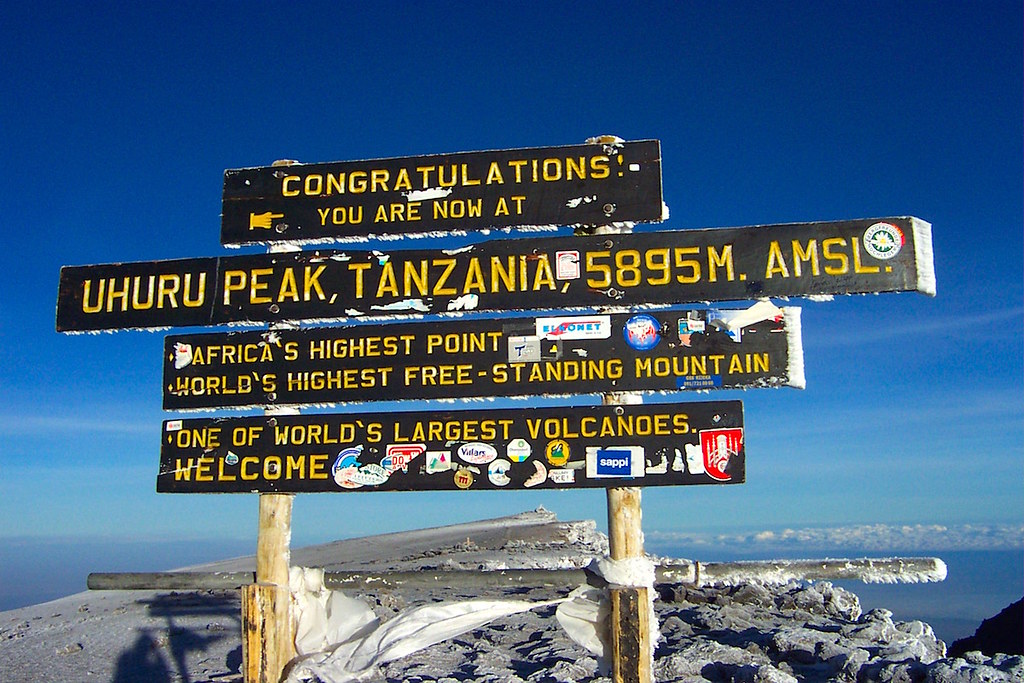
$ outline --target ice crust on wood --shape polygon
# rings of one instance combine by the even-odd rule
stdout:
[[[932,234],[932,224],[915,217],[911,217],[913,227],[916,259],[917,283],[918,291],[932,296],[936,296],[936,279],[934,265]]]

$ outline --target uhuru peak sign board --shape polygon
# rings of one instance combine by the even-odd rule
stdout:
[[[743,483],[745,474],[742,404],[738,401],[676,404],[373,414],[275,416],[165,421],[157,491],[183,493],[388,491],[490,489],[575,488]]]
[[[489,320],[449,321],[170,336],[165,339],[164,374],[164,409],[172,410],[279,405],[328,404],[337,402],[566,394],[804,385],[798,308],[779,308],[764,300],[747,309],[678,310],[608,315],[570,315]]]
[[[525,226],[605,225],[614,222],[659,221],[662,215],[660,143],[652,141],[597,143],[572,146],[492,151],[324,164],[298,164],[225,171],[222,216],[222,244],[231,245],[284,241],[301,242],[361,240],[369,236],[431,233]]]
[[[935,292],[930,225],[915,217],[593,236],[500,240],[455,250],[404,250],[387,253],[331,250],[71,267],[62,267],[57,312],[57,330],[69,331],[291,321],[337,320],[368,315],[572,308],[687,303],[778,297],[905,291]]]

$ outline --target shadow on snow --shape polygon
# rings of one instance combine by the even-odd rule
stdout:
[[[221,671],[193,680],[189,665],[190,655],[194,656],[208,651],[214,643],[230,637],[240,638],[241,621],[239,596],[233,593],[209,592],[172,593],[156,595],[153,599],[141,600],[137,603],[146,605],[149,615],[166,619],[166,628],[141,628],[134,643],[118,657],[112,683],[197,683],[219,681],[238,680],[242,662],[242,649],[240,645],[228,654]],[[211,622],[201,629],[195,626],[184,626],[181,622],[196,622],[195,617],[218,617],[232,620],[236,628],[220,627],[218,622]]]

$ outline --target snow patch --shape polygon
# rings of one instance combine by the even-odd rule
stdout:
[[[932,296],[936,296],[936,279],[934,265],[932,234],[932,224],[915,217],[911,217],[915,246],[915,256],[917,276],[917,290],[921,292]]]
[[[611,585],[620,587],[653,589],[655,577],[655,567],[653,562],[646,557],[636,557],[616,560],[609,558],[601,558],[591,567]]]
[[[405,191],[401,193],[408,201],[426,201],[446,198],[453,192],[453,188],[428,188],[420,190],[413,190]]]
[[[806,383],[802,341],[802,334],[801,309],[797,307],[783,307],[783,312],[789,352],[787,367],[787,375],[790,386],[802,389],[806,388]]]
[[[584,203],[589,203],[593,202],[597,200],[597,195],[593,195],[589,196],[585,196],[571,199],[566,202],[566,206],[569,208],[576,208]]]
[[[465,294],[450,301],[447,306],[447,311],[460,311],[476,309],[479,303],[479,295],[472,293]]]
[[[371,310],[388,311],[402,311],[413,310],[421,312],[429,312],[430,308],[424,303],[422,299],[417,298],[415,299],[407,299],[395,302],[385,305],[375,305],[371,306]]]
[[[453,249],[448,249],[442,250],[442,253],[446,255],[455,255],[463,253],[467,253],[473,251],[476,245],[469,245],[464,247]]]

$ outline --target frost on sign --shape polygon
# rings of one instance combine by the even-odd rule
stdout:
[[[371,236],[420,236],[425,234],[523,226],[605,225],[611,222],[648,222],[662,219],[662,203],[660,142],[652,141],[597,143],[571,146],[457,153],[442,155],[226,170],[224,178],[221,242],[226,245],[281,242],[332,242],[359,241]]]

